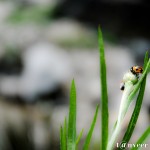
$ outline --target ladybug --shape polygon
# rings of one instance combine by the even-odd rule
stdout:
[[[130,68],[130,70],[132,73],[138,77],[139,77],[139,73],[140,75],[143,71],[143,68],[140,66],[134,66]]]
[[[143,72],[143,68],[140,66],[134,66],[132,67],[131,67],[129,72],[123,77],[125,77],[121,83],[120,86],[120,90],[124,91],[125,87],[125,83],[127,79],[128,81],[130,79],[131,81],[131,75],[132,77],[132,78],[138,80],[140,76],[140,74],[144,73]]]

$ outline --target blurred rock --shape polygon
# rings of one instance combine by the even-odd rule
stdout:
[[[0,26],[0,44],[4,47],[15,47],[18,49],[22,50],[27,48],[33,45],[33,44],[43,40],[48,41],[52,43],[67,47],[67,46],[72,47],[96,47],[97,43],[97,39],[95,33],[91,28],[83,26],[82,24],[72,20],[66,19],[62,19],[60,20],[54,21],[50,24],[46,23],[48,24],[43,25],[31,23],[18,25],[18,26],[11,24],[5,23]]]
[[[20,76],[16,77],[14,76],[8,77],[10,76],[1,77],[1,85],[0,87],[1,91],[0,91],[2,95],[10,96],[14,97],[16,95],[21,98],[27,101],[33,101],[35,100],[41,95],[52,93],[58,89],[60,86],[64,92],[65,93],[66,93],[65,89],[67,88],[66,84],[68,80],[72,75],[72,69],[70,65],[70,59],[66,52],[59,48],[48,43],[37,43],[25,51],[24,52],[22,56],[23,66],[23,70]],[[59,93],[56,94],[59,96]]]
[[[21,56],[20,51],[15,48],[11,47],[7,47],[7,48],[1,50],[0,59],[0,74],[11,75],[17,75],[21,73],[23,68],[23,66]]]
[[[130,50],[133,56],[134,56],[134,60],[135,59],[137,64],[139,65],[143,65],[144,57],[147,50],[150,54],[150,48],[149,50],[150,46],[150,41],[148,39],[140,38],[135,38],[128,43],[130,43],[129,46],[131,50]]]
[[[43,109],[39,109],[39,106],[32,106],[28,107],[12,104],[5,103],[0,101],[0,133],[1,131],[0,138],[0,149],[3,150],[7,150],[5,149],[12,150],[28,150],[26,149],[35,150],[42,150],[42,149],[46,150],[50,149],[51,145],[50,140],[51,142],[51,136],[49,128],[49,118],[50,116],[46,114],[41,110]]]
[[[8,24],[4,24],[0,26],[0,41],[1,45],[5,46],[4,47],[8,46],[11,47],[15,47],[21,50],[24,49],[28,48],[31,45],[36,42],[43,37],[42,30],[39,26],[28,24],[30,25],[25,25],[17,26]]]
[[[21,77],[17,76],[11,75],[13,76],[0,76],[0,83],[1,81],[0,90],[0,95],[5,97],[6,98],[12,99],[17,98],[15,99],[19,98],[19,91],[18,93],[19,85],[19,78]]]
[[[44,5],[42,6],[47,5],[52,5],[57,4],[55,3],[59,1],[57,0],[14,0],[15,2],[21,6],[22,4],[22,6],[25,5],[29,6],[36,5]]]
[[[60,1],[58,0],[28,0],[29,2],[34,4],[41,5],[55,5]]]
[[[46,38],[55,43],[60,44],[64,46],[72,46],[70,45],[79,46],[94,46],[94,43],[96,46],[96,39],[95,32],[90,28],[89,27],[82,24],[76,21],[67,19],[59,19],[59,20],[52,22],[45,30],[45,32]]]
[[[14,9],[14,5],[10,2],[6,1],[0,1],[0,22],[1,24],[4,20],[5,22],[5,20],[10,14]]]
[[[66,52],[59,48],[50,44],[46,43],[38,43],[26,51],[23,56],[24,68],[20,81],[20,86],[19,91],[21,94],[25,99],[35,99],[36,96],[41,94],[45,92],[49,92],[54,90],[58,88],[57,87],[61,85],[65,85],[67,81],[71,76],[72,69],[70,65],[70,59]]]

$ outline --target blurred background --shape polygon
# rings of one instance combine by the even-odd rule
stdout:
[[[124,73],[133,65],[142,65],[145,52],[150,49],[150,24],[148,15],[150,8],[147,0],[54,0],[0,0],[0,150],[59,150],[59,130],[60,126],[63,122],[65,116],[67,116],[71,79],[75,79],[77,90],[77,132],[84,128],[83,140],[80,147],[88,130],[94,114],[96,106],[99,102],[100,97],[99,76],[99,58],[97,36],[97,28],[100,23],[102,29],[104,38],[107,62],[107,69],[109,100],[110,120],[110,132],[117,117],[122,93],[119,88]],[[149,101],[150,78],[148,77],[147,85],[140,115],[132,138],[130,143],[134,143],[139,137],[150,123],[150,99]],[[97,150],[99,145],[100,135],[100,119],[98,119],[90,149]],[[132,112],[134,103],[125,119],[122,132],[118,140],[123,136]]]

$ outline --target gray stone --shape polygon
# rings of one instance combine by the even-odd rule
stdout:
[[[16,104],[11,104],[11,105],[5,102],[0,101],[0,121],[1,119],[0,126],[0,133],[1,131],[0,138],[0,148],[1,150],[8,149],[12,149],[12,147],[17,145],[17,148],[24,149],[22,148],[30,149],[34,149],[38,150],[45,149],[45,150],[49,149],[50,145],[51,137],[49,126],[50,119],[50,115],[47,115],[41,108],[41,105],[36,105],[28,107],[24,107],[15,105]],[[51,107],[49,104],[49,114],[50,114]],[[17,141],[14,140],[18,139],[17,140]],[[15,143],[12,142],[16,141],[15,142]]]
[[[8,16],[9,16],[14,9],[14,5],[10,2],[6,1],[0,1],[0,23],[4,22]]]
[[[93,41],[93,39],[97,39],[96,38],[95,34],[92,29],[77,22],[77,21],[66,19],[60,19],[53,22],[46,28],[45,33],[46,38],[55,43],[65,45],[65,44],[76,43],[77,46],[79,42],[80,44],[81,42],[82,40],[83,42],[83,43],[88,40],[88,41]],[[88,39],[89,37],[89,40]]]
[[[44,43],[40,42],[42,43],[37,43],[26,50],[24,52],[22,55],[23,63],[24,68],[20,76],[7,76],[1,77],[1,80],[0,91],[2,95],[13,96],[17,95],[22,98],[28,101],[32,101],[36,99],[41,94],[54,91],[57,87],[61,85],[67,88],[67,84],[69,80],[72,76],[72,69],[70,65],[70,59],[67,53],[63,50],[59,48],[58,47],[48,43]]]

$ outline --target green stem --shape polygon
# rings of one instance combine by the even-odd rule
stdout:
[[[125,88],[121,101],[119,112],[117,123],[113,133],[112,134],[111,138],[108,145],[107,150],[112,150],[117,139],[120,131],[121,130],[121,126],[125,115],[129,107],[130,103],[128,100],[128,97],[131,92],[133,89],[133,83],[130,81],[129,81],[125,83]]]

